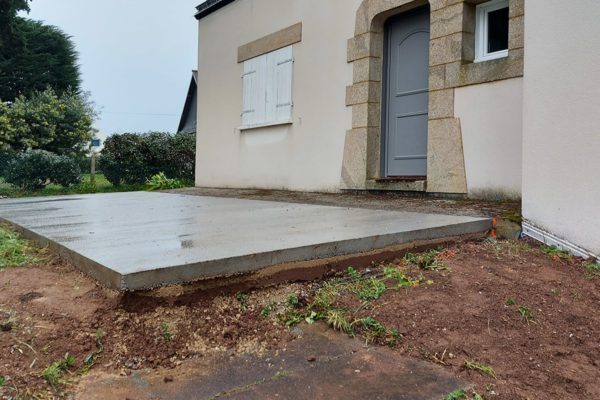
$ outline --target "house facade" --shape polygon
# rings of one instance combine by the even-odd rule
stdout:
[[[394,190],[494,199],[523,198],[524,233],[588,258],[600,256],[600,151],[599,74],[600,68],[600,8],[595,0],[320,0],[208,0],[198,7],[199,32],[197,158],[196,185],[206,187],[282,189],[303,191]]]
[[[457,0],[209,0],[198,7],[199,31],[198,121],[197,186],[259,188],[315,191],[366,190],[397,190],[465,195],[490,198],[519,198],[521,190],[523,38],[524,0],[463,1]]]

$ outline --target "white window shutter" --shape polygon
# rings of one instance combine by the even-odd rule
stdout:
[[[255,95],[258,89],[257,84],[258,73],[257,68],[257,63],[255,59],[244,62],[244,72],[242,76],[243,84],[243,94],[242,123],[245,127],[254,124],[256,119],[256,108]]]
[[[244,62],[243,85],[243,98],[242,121],[242,126],[252,126],[263,122],[265,118],[265,92],[267,63],[266,56],[262,56]]]
[[[292,45],[285,48],[251,59],[244,62],[243,85],[243,99],[242,126],[250,126],[291,120],[292,102],[292,78],[293,66]]]
[[[293,58],[292,45],[274,52],[274,57],[273,66],[275,71],[273,79],[275,86],[274,93],[275,97],[274,106],[274,121],[287,121],[292,119],[292,106],[293,108],[292,98]]]

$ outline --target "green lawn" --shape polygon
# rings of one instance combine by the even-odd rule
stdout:
[[[58,195],[96,193],[121,192],[147,190],[147,186],[144,184],[129,185],[125,184],[118,186],[114,186],[105,178],[103,174],[98,173],[96,176],[96,184],[95,189],[90,183],[90,174],[84,174],[82,182],[78,185],[67,188],[52,184],[47,186],[43,189],[35,191],[24,191],[9,184],[0,179],[0,196],[9,197],[49,196]]]

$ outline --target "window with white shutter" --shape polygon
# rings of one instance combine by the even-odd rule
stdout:
[[[290,122],[292,118],[292,109],[293,105],[292,98],[293,57],[292,45],[263,55],[244,62],[243,85],[243,95],[242,128],[257,126]]]

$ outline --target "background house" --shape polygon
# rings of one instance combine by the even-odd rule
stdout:
[[[192,76],[186,97],[186,98],[177,131],[179,133],[195,133],[197,128],[197,77],[198,73],[195,69],[192,73]]]

